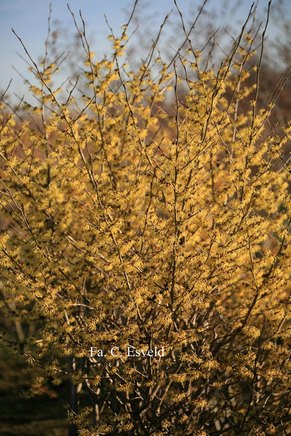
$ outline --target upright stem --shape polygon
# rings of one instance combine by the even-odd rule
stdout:
[[[70,411],[75,417],[77,414],[77,387],[76,387],[71,378],[70,382],[69,393],[69,399]],[[72,422],[69,423],[68,432],[68,436],[78,436],[78,430],[76,424]],[[71,359],[71,370],[73,374],[76,370],[76,360],[73,356]]]

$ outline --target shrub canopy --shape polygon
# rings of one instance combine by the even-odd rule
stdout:
[[[286,386],[288,353],[286,348],[288,217],[288,171],[282,160],[282,150],[290,134],[290,126],[273,134],[267,122],[276,100],[266,107],[258,108],[261,61],[254,67],[248,62],[253,55],[254,37],[243,30],[219,68],[208,67],[204,57],[189,44],[186,56],[177,55],[167,64],[154,44],[147,59],[133,69],[124,59],[127,30],[126,25],[120,38],[110,35],[113,51],[102,59],[96,59],[91,51],[84,32],[80,32],[86,58],[83,68],[81,89],[77,83],[55,89],[53,79],[59,63],[31,63],[31,70],[39,84],[29,86],[38,103],[20,112],[7,111],[7,106],[2,102],[1,129],[1,203],[3,208],[1,242],[2,309],[14,317],[37,326],[35,333],[26,340],[24,351],[32,363],[43,366],[51,377],[71,380],[71,433],[79,427],[80,434],[194,434],[283,434],[287,420]],[[164,356],[132,358],[126,354],[129,344],[145,352],[155,348],[164,350]],[[107,351],[107,356],[92,355],[92,348]]]

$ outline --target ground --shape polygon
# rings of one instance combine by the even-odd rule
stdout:
[[[63,385],[59,387],[45,387],[43,394],[37,395],[32,397],[28,396],[29,388],[31,383],[32,375],[31,370],[27,370],[27,366],[25,362],[20,359],[13,356],[5,349],[1,347],[0,352],[0,436],[7,436],[67,436],[66,409],[66,402],[67,388]]]

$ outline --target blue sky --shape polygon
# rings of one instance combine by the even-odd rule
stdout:
[[[122,11],[128,3],[127,1],[109,0],[30,0],[0,0],[0,57],[1,61],[0,84],[0,89],[4,89],[9,82],[10,78],[13,78],[12,88],[18,93],[22,93],[23,82],[17,75],[12,66],[25,73],[27,68],[23,60],[19,57],[17,53],[24,55],[23,49],[11,30],[12,27],[22,39],[32,56],[36,59],[44,53],[44,44],[47,33],[47,23],[49,12],[49,4],[52,3],[52,21],[56,19],[60,21],[65,27],[72,27],[72,19],[67,8],[67,2],[77,15],[80,8],[82,10],[90,31],[96,30],[100,40],[106,41],[106,26],[104,20],[104,14],[106,14],[112,25],[117,29],[123,23],[125,15]]]
[[[37,60],[44,52],[44,43],[47,32],[47,21],[50,2],[52,5],[52,22],[56,19],[65,27],[72,28],[72,19],[67,8],[68,3],[77,16],[80,8],[88,26],[88,33],[93,35],[98,44],[100,51],[106,51],[106,36],[108,32],[104,18],[105,13],[113,28],[118,31],[121,25],[126,22],[127,15],[126,11],[133,5],[133,0],[7,0],[0,0],[0,57],[1,61],[0,80],[0,90],[6,88],[11,77],[13,80],[11,90],[19,94],[24,94],[24,87],[23,80],[17,75],[12,66],[27,75],[27,67],[17,53],[24,55],[22,47],[16,37],[12,34],[11,27],[13,27],[17,33],[23,40],[31,55]],[[219,11],[217,20],[235,22],[245,18],[253,0],[210,0],[210,10]],[[140,16],[142,17],[144,7],[147,14],[147,25],[153,28],[159,25],[166,13],[170,11],[173,6],[173,0],[140,0],[139,9]],[[187,18],[192,9],[201,4],[201,0],[179,0],[178,3]],[[286,10],[291,16],[291,0],[285,0]],[[261,0],[259,4],[262,11],[267,6],[267,0]],[[272,22],[270,29],[275,31],[279,23]],[[217,25],[222,24],[218,21]]]

